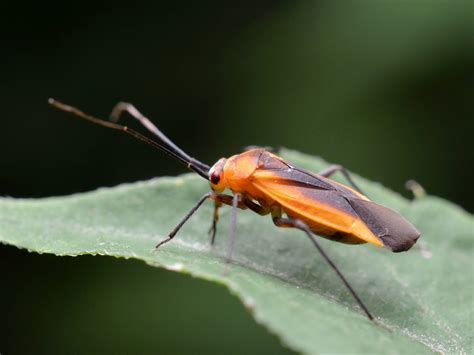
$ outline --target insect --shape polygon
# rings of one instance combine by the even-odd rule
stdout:
[[[147,118],[129,103],[118,103],[111,113],[111,121],[102,120],[87,114],[78,109],[50,98],[49,103],[53,106],[96,124],[124,132],[166,153],[182,163],[208,181],[210,185],[211,191],[203,195],[171,232],[167,238],[158,243],[157,248],[172,240],[181,228],[206,200],[210,199],[214,201],[214,210],[211,230],[211,244],[215,241],[219,208],[223,205],[230,205],[232,209],[231,229],[227,254],[227,261],[231,260],[235,238],[237,215],[237,209],[249,209],[261,215],[270,214],[275,225],[279,227],[291,227],[303,231],[342,281],[369,319],[373,321],[373,316],[350,284],[318,242],[315,234],[333,241],[350,244],[372,243],[377,246],[385,247],[394,252],[401,252],[410,249],[420,236],[420,232],[396,211],[370,201],[355,183],[348,172],[342,166],[334,165],[317,174],[293,166],[280,157],[268,150],[261,148],[253,148],[228,158],[221,158],[211,167],[191,157],[170,140]],[[127,112],[158,138],[158,142],[116,122],[123,111]],[[328,178],[338,171],[342,173],[353,188],[349,187]],[[226,190],[230,190],[232,195],[222,193]]]

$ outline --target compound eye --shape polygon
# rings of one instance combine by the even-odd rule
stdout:
[[[209,180],[212,190],[217,191],[223,191],[225,188],[224,168],[226,163],[226,158],[222,158],[210,169],[209,174]]]
[[[218,184],[220,180],[220,174],[216,171],[215,171],[211,173],[210,180],[212,184],[217,185],[218,185]]]

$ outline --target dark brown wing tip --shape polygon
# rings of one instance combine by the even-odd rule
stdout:
[[[409,250],[416,242],[421,234],[415,227],[397,212],[391,209],[372,202],[358,199],[347,199],[352,207],[363,221],[369,228],[382,242],[384,246],[394,252],[401,252]]]
[[[415,229],[411,235],[405,235],[402,239],[398,236],[388,235],[378,237],[382,240],[385,247],[396,253],[403,252],[409,250],[416,243],[418,239],[421,235],[421,233]]]

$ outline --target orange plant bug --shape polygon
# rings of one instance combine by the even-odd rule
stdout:
[[[261,215],[270,214],[275,225],[279,227],[292,227],[303,231],[342,281],[369,319],[373,321],[373,316],[335,264],[320,245],[315,234],[333,241],[350,244],[372,243],[377,246],[382,246],[394,252],[401,252],[410,249],[420,236],[420,232],[397,212],[369,200],[356,185],[347,171],[342,166],[334,165],[317,174],[293,166],[269,150],[262,148],[252,148],[229,158],[221,158],[211,167],[189,156],[170,140],[147,118],[129,103],[118,103],[111,113],[111,121],[102,120],[87,114],[78,109],[50,98],[49,103],[53,106],[96,124],[124,132],[166,153],[209,181],[211,191],[202,196],[198,201],[170,233],[168,237],[157,244],[156,249],[172,240],[179,230],[208,198],[214,201],[214,211],[211,229],[211,243],[214,243],[218,218],[218,209],[224,204],[232,206],[231,229],[226,261],[231,261],[236,229],[237,209],[249,209]],[[127,112],[158,138],[158,142],[116,122],[123,111]],[[328,178],[337,171],[342,173],[352,187],[349,187]],[[224,190],[230,190],[233,195],[223,194]]]

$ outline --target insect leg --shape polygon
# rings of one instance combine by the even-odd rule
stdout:
[[[301,230],[306,233],[306,234],[323,257],[326,261],[333,269],[337,274],[342,281],[370,320],[374,320],[371,314],[368,309],[361,300],[355,291],[332,260],[321,247],[318,241],[317,241],[308,225],[302,221],[297,219],[292,219],[277,217],[273,217],[273,221],[275,225],[282,227],[293,227]]]
[[[184,217],[179,223],[170,233],[168,237],[156,245],[156,248],[158,248],[162,245],[172,240],[176,234],[181,228],[188,220],[201,206],[205,201],[206,200],[211,197],[212,193],[213,192],[209,192],[202,196],[199,200],[193,207]]]
[[[212,192],[210,198],[214,200],[215,202],[213,217],[213,221],[209,232],[211,235],[211,245],[213,245],[215,241],[215,237],[217,229],[217,223],[219,218],[218,213],[218,209],[224,204],[231,206],[233,205],[233,196],[228,195],[215,192]],[[248,206],[240,199],[238,203],[238,208],[244,209]]]
[[[266,208],[254,202],[250,199],[240,194],[240,197],[238,203],[238,208],[243,209],[248,208],[254,212],[260,215],[267,215],[271,210],[270,208]],[[209,197],[220,204],[225,204],[231,206],[233,205],[233,196],[228,195],[215,192]],[[221,205],[217,206],[220,207]]]
[[[244,196],[243,202],[245,205],[247,207],[254,212],[260,215],[266,215],[270,213],[271,212],[271,208],[267,208],[263,206],[252,201],[252,200],[245,197]]]
[[[218,211],[222,204],[221,202],[215,201],[214,207],[213,218],[212,224],[210,230],[209,228],[209,233],[211,237],[210,240],[210,244],[213,245],[215,241],[215,238],[217,230],[217,223],[219,218]]]
[[[426,191],[425,190],[421,184],[414,180],[408,180],[405,184],[405,188],[411,191],[412,192],[415,199],[418,198],[424,197],[426,195]]]
[[[235,239],[237,219],[237,208],[239,207],[239,203],[241,202],[242,195],[239,193],[235,193],[232,200],[232,216],[230,228],[229,233],[228,245],[227,248],[226,263],[229,263],[231,261],[234,249],[235,243]]]
[[[217,228],[217,223],[219,218],[218,211],[222,204],[233,205],[233,197],[225,194],[214,193],[209,197],[215,201],[213,217],[213,221],[211,226],[209,230],[211,237],[211,245],[214,245]],[[238,208],[243,209],[248,208],[254,212],[260,215],[265,215],[270,213],[270,209],[262,206],[245,197],[241,196],[241,197],[238,203]]]
[[[349,173],[343,166],[339,165],[332,165],[317,174],[325,177],[329,177],[335,173],[339,171],[341,172],[353,188],[360,193],[364,195],[365,195],[355,182],[353,180]]]
[[[243,209],[248,208],[257,213],[261,215],[265,215],[270,213],[271,209],[262,206],[245,197],[241,193],[236,193],[233,197],[223,194],[219,194],[215,193],[210,197],[221,203],[227,204],[232,206],[232,217],[229,235],[227,250],[226,263],[229,263],[232,258],[232,256],[235,244],[236,225],[237,215],[237,208]],[[213,222],[211,229],[215,234],[215,227]],[[216,211],[218,207],[216,207],[215,210]],[[213,242],[213,239],[210,240]]]

